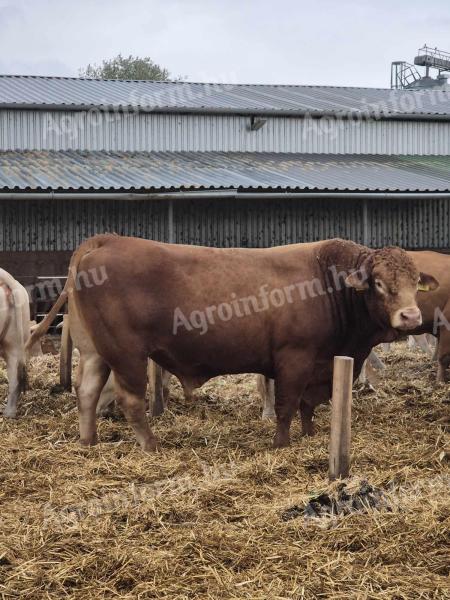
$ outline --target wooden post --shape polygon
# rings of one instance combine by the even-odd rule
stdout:
[[[72,391],[72,341],[70,333],[69,320],[69,315],[65,314],[63,317],[63,323],[61,339],[60,358],[60,384],[64,390]]]
[[[148,365],[148,381],[150,401],[150,408],[152,416],[157,416],[162,415],[165,409],[162,373],[162,368],[152,360],[149,360]]]
[[[329,464],[329,480],[332,481],[340,477],[345,478],[349,476],[350,458],[351,430],[351,408],[353,376],[353,358],[342,356],[334,356],[333,384],[332,405]]]

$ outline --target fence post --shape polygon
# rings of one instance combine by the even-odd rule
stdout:
[[[69,320],[69,315],[65,314],[63,317],[63,323],[61,339],[60,358],[60,384],[64,390],[72,391],[72,341],[70,333]]]
[[[329,458],[329,480],[332,481],[340,477],[345,478],[349,476],[350,458],[351,432],[351,410],[353,375],[353,358],[344,356],[334,356],[333,383],[331,425]]]

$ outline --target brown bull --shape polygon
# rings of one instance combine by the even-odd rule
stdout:
[[[407,253],[413,260],[419,270],[425,270],[440,282],[437,289],[429,288],[425,285],[420,288],[418,295],[418,304],[422,313],[423,321],[420,327],[411,332],[416,335],[427,333],[435,335],[439,338],[437,353],[438,362],[437,381],[443,383],[446,379],[446,371],[450,363],[450,256],[430,251],[412,251]]]
[[[42,334],[68,294],[71,318],[78,318],[89,340],[87,351],[81,351],[79,378],[77,384],[81,442],[88,445],[96,442],[95,411],[99,395],[112,369],[121,406],[141,445],[146,450],[155,449],[157,442],[146,420],[144,399],[148,356],[177,376],[188,392],[216,375],[253,372],[275,379],[277,426],[274,447],[288,445],[291,420],[299,406],[306,431],[310,428],[311,414],[308,389],[310,382],[331,383],[327,367],[335,354],[354,355],[356,373],[373,346],[396,336],[394,328],[408,330],[419,326],[422,318],[416,302],[419,272],[407,254],[397,247],[374,251],[349,241],[335,240],[266,249],[220,249],[166,244],[104,234],[87,240],[73,255],[65,290],[34,336]],[[420,274],[423,283],[434,288],[438,283],[431,277]],[[101,282],[94,285],[88,278],[103,271]]]

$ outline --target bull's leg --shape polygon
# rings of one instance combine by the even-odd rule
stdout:
[[[302,424],[302,436],[314,436],[315,430],[313,419],[315,407],[304,401],[302,401],[300,405],[300,412]]]
[[[302,436],[313,436],[315,433],[315,429],[313,420],[315,408],[320,404],[325,404],[329,402],[332,390],[331,389],[330,383],[317,383],[307,387],[302,397],[300,405],[300,413],[302,424]],[[330,377],[332,376],[330,372]]]
[[[100,394],[109,376],[110,370],[102,358],[96,354],[85,355],[81,354],[79,367],[75,386],[77,395],[79,412],[79,422],[80,442],[82,445],[89,446],[97,443],[96,420],[96,409]]]
[[[139,361],[125,375],[116,371],[114,373],[115,384],[118,402],[122,409],[128,422],[133,429],[137,440],[144,451],[154,451],[157,447],[157,440],[152,431],[147,420],[145,395],[147,378],[146,375],[147,365],[147,361]]]
[[[275,383],[275,411],[277,419],[277,425],[273,445],[276,448],[289,446],[290,442],[290,437],[289,433],[292,420],[300,405],[300,399],[312,376],[314,364],[314,356],[310,355],[306,352],[299,352],[295,353],[288,353],[284,359],[279,357],[279,365],[276,370]]]
[[[22,391],[26,389],[27,382],[26,371],[26,367],[21,354],[11,352],[7,354],[6,359],[8,379],[8,393],[7,402],[3,412],[3,416],[9,418],[15,418],[17,411],[17,404]]]

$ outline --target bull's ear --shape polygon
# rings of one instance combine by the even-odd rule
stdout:
[[[436,290],[439,286],[439,282],[431,275],[426,274],[421,272],[419,281],[418,286],[418,291],[432,291]]]
[[[345,282],[346,287],[353,287],[357,291],[363,291],[369,289],[368,278],[367,272],[365,269],[361,269],[350,274],[346,277]]]

